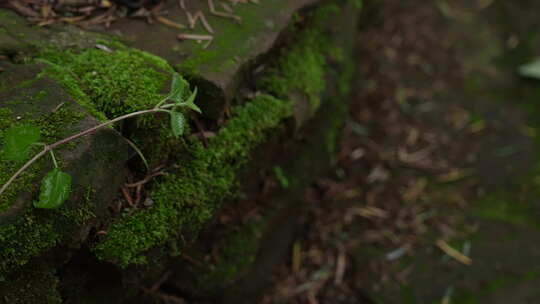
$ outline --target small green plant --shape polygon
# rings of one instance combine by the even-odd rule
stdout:
[[[51,144],[40,143],[40,129],[32,125],[19,125],[9,128],[5,134],[5,144],[3,148],[6,158],[13,161],[23,161],[27,159],[32,146],[37,145],[44,146],[42,150],[25,163],[0,189],[0,195],[13,183],[15,179],[36,161],[46,154],[50,154],[54,167],[44,178],[41,183],[39,200],[33,203],[35,207],[50,209],[59,207],[69,196],[71,189],[71,175],[60,170],[54,154],[54,149],[73,140],[92,133],[102,128],[122,120],[152,113],[164,112],[170,114],[170,126],[174,136],[178,137],[184,134],[186,119],[181,111],[182,107],[201,113],[200,109],[194,102],[197,93],[197,89],[190,91],[188,82],[175,72],[172,78],[171,89],[169,94],[151,109],[134,112],[110,120]],[[147,162],[140,150],[130,143],[140,156],[147,167]]]

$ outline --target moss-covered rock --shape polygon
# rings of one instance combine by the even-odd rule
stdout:
[[[14,185],[2,206],[9,212],[13,205],[10,199],[19,197],[19,189],[29,193],[9,222],[0,223],[0,275],[22,278],[12,272],[49,254],[59,258],[46,263],[49,273],[69,259],[75,248],[82,244],[89,245],[94,255],[127,276],[144,277],[167,266],[170,244],[179,244],[173,254],[178,254],[218,212],[225,200],[238,197],[239,174],[246,166],[268,158],[260,153],[261,145],[278,134],[291,143],[304,144],[283,131],[288,119],[298,115],[301,102],[307,105],[302,123],[317,116],[312,126],[320,131],[309,133],[308,148],[299,150],[307,157],[291,162],[286,171],[292,188],[302,188],[331,161],[340,127],[345,116],[344,88],[350,80],[350,69],[345,68],[349,49],[331,45],[342,43],[329,38],[336,34],[332,26],[335,15],[342,13],[347,1],[337,1],[319,10],[299,16],[293,27],[284,34],[281,46],[272,50],[280,59],[269,62],[265,78],[258,86],[259,93],[248,99],[238,98],[224,124],[210,119],[204,122],[211,126],[213,135],[205,146],[193,137],[177,140],[170,136],[167,120],[158,115],[126,122],[116,128],[140,146],[153,163],[167,163],[166,174],[144,187],[152,204],[138,207],[115,218],[107,211],[107,206],[123,181],[127,151],[122,138],[110,128],[68,146],[60,152],[61,166],[74,175],[77,188],[72,199],[59,209],[46,211],[29,207],[37,189],[36,181],[50,165],[45,160],[34,167]],[[222,106],[239,94],[238,87],[253,85],[245,83],[252,73],[244,73],[273,48],[276,40],[297,10],[318,1],[281,1],[242,6],[238,12],[245,24],[239,25],[217,17],[211,17],[216,29],[215,40],[206,51],[196,43],[176,41],[177,31],[157,26],[151,29],[159,34],[153,36],[140,30],[142,23],[124,20],[113,26],[127,43],[163,57],[159,57],[128,47],[110,38],[67,27],[52,31],[44,29],[31,30],[19,17],[7,12],[2,20],[15,20],[24,30],[32,32],[32,39],[15,39],[12,30],[0,32],[0,38],[10,43],[4,52],[23,55],[21,62],[39,62],[40,66],[26,78],[17,80],[15,90],[6,79],[23,72],[0,74],[0,144],[2,139],[1,132],[18,121],[17,116],[26,115],[28,108],[20,109],[13,105],[46,105],[20,121],[38,124],[50,142],[96,123],[86,112],[101,121],[154,106],[166,94],[174,67],[190,75],[202,94],[197,103],[210,118],[219,117],[209,113],[216,107],[221,114]],[[220,262],[201,281],[221,281],[228,284],[236,281],[249,271],[258,249],[263,228],[248,226],[241,233],[228,236]],[[18,167],[3,161],[0,155],[0,168],[13,171]],[[96,227],[104,232],[89,240],[89,230]],[[120,269],[130,265],[139,265],[150,261],[152,267]],[[142,45],[157,37],[164,44]],[[73,44],[68,43],[67,33],[76,33]],[[169,17],[185,13],[174,7]],[[313,115],[319,107],[325,110],[321,115]],[[91,37],[85,45],[80,37]],[[18,92],[29,95],[16,98]]]
[[[112,24],[111,29],[130,45],[166,59],[181,72],[189,74],[197,81],[199,86],[205,84],[206,88],[203,92],[209,103],[213,103],[213,107],[209,107],[206,112],[220,112],[224,104],[230,102],[235,95],[238,87],[245,81],[249,81],[244,72],[261,56],[269,51],[274,45],[278,36],[289,23],[294,14],[303,8],[318,2],[317,0],[299,0],[295,1],[277,0],[257,3],[241,4],[234,6],[234,14],[240,18],[242,22],[236,22],[232,19],[214,15],[210,11],[206,1],[192,1],[185,4],[190,12],[202,11],[215,33],[203,33],[198,26],[194,31],[184,30],[180,33],[210,34],[213,40],[206,49],[205,44],[188,40],[179,42],[177,37],[179,32],[177,28],[161,26],[153,29],[151,34],[145,34],[148,30],[145,24],[131,20],[126,20]],[[169,2],[162,8],[168,11],[167,18],[183,24],[189,24],[185,12],[174,2]],[[216,4],[216,10],[221,11],[220,7]],[[155,43],[157,38],[161,43]]]
[[[322,6],[305,17],[296,21],[291,27],[285,39],[290,40],[290,47],[282,48],[279,54],[262,76],[259,81],[260,86],[279,97],[294,100],[294,110],[297,126],[301,126],[310,119],[320,106],[322,96],[330,77],[336,77],[336,85],[340,86],[342,93],[346,94],[351,81],[351,71],[354,70],[353,65],[347,61],[352,43],[338,40],[342,37],[338,32],[343,30],[350,31],[351,24],[333,29],[331,23],[344,13],[339,5],[332,3]],[[330,67],[339,65],[335,75],[329,75]],[[355,19],[350,17],[342,19],[348,22]]]
[[[239,229],[229,233],[225,239],[221,240],[221,246],[219,250],[219,254],[214,262],[209,265],[207,269],[203,270],[197,270],[202,272],[198,277],[198,282],[199,288],[207,294],[216,294],[225,286],[231,285],[240,277],[246,274],[250,269],[256,259],[262,237],[267,224],[267,219],[252,219],[242,225]]]
[[[36,304],[43,303],[58,304],[63,303],[62,299],[57,289],[59,281],[51,269],[42,264],[37,263],[25,268],[15,276],[9,276],[0,281],[0,303],[25,304]]]
[[[36,61],[44,62],[47,66],[43,74],[55,79],[84,107],[97,118],[103,121],[138,111],[151,109],[164,98],[169,91],[173,69],[167,62],[160,58],[139,50],[128,48],[120,43],[108,41],[100,41],[106,50],[93,48],[82,51],[63,50],[55,48],[49,48],[37,54]],[[144,115],[121,123],[115,127],[137,145],[142,151],[151,164],[162,162],[181,150],[183,146],[182,141],[175,138],[169,128],[169,121],[165,115]],[[187,124],[186,129],[190,130]]]
[[[47,47],[53,47],[65,49],[69,48],[82,49],[93,47],[101,40],[111,36],[85,31],[74,26],[66,26],[49,30],[43,27],[38,27],[31,25],[23,16],[18,16],[15,12],[2,9],[0,9],[0,54],[10,56],[18,62],[25,62],[34,57],[36,53]]]
[[[37,58],[53,65],[47,72],[57,79],[68,89],[81,91],[86,94],[93,110],[101,112],[109,119],[140,110],[151,108],[164,98],[170,83],[172,68],[162,59],[140,51],[126,48],[119,44],[113,44],[118,47],[110,51],[106,51],[99,49],[89,49],[79,53],[51,49],[40,53]]]
[[[236,174],[243,164],[247,162],[251,150],[263,141],[270,131],[278,127],[280,122],[291,114],[290,103],[266,95],[262,95],[233,111],[233,117],[210,142],[208,148],[204,148],[200,142],[192,142],[189,149],[189,154],[183,159],[181,168],[176,172],[169,174],[156,186],[151,195],[155,203],[151,208],[143,210],[138,213],[120,220],[111,226],[103,241],[97,244],[95,251],[100,258],[115,261],[124,266],[133,263],[137,264],[146,261],[143,252],[153,247],[165,243],[169,238],[177,236],[182,230],[194,231],[211,218],[219,203],[229,196],[234,188]]]
[[[186,251],[186,255],[206,263],[185,266],[186,278],[178,275],[176,286],[188,290],[201,297],[210,297],[221,303],[256,303],[258,294],[268,283],[269,274],[290,253],[289,249],[299,214],[303,212],[302,190],[327,170],[335,159],[336,143],[347,114],[348,84],[352,79],[355,65],[350,56],[352,45],[349,39],[333,34],[351,29],[354,34],[356,12],[348,7],[330,4],[305,13],[299,19],[283,37],[284,42],[290,37],[305,43],[287,44],[282,49],[276,50],[277,58],[267,63],[268,71],[259,84],[259,89],[268,91],[272,88],[270,79],[289,87],[281,89],[279,97],[290,98],[292,92],[308,97],[308,91],[319,101],[318,111],[311,108],[307,112],[305,124],[293,132],[295,136],[291,138],[291,132],[275,133],[271,140],[254,151],[255,155],[260,156],[249,163],[240,187],[240,196],[219,210],[215,221],[205,231],[200,241]],[[309,55],[319,60],[307,64],[322,72],[316,89],[311,91],[316,86],[310,86],[311,76],[303,74],[304,64],[297,65],[298,70],[294,70],[295,63],[283,69],[283,64]],[[268,183],[274,175],[281,187],[260,198],[260,185]],[[248,209],[255,218],[248,220],[243,219]],[[296,107],[299,101],[292,98],[292,108]],[[328,42],[328,44],[319,44],[314,40]],[[335,17],[339,15],[348,17],[341,19]],[[221,224],[221,218],[228,220]],[[278,96],[278,91],[270,90]],[[255,186],[256,190],[248,189]]]
[[[97,214],[104,212],[111,197],[122,178],[122,174],[118,174],[127,157],[127,147],[116,132],[109,129],[101,131],[58,148],[56,152],[60,166],[73,176],[73,188],[69,200],[61,208],[54,210],[38,210],[32,206],[32,201],[36,199],[40,179],[52,165],[47,156],[42,158],[22,174],[7,190],[0,199],[0,275],[4,276],[12,270],[25,264],[31,259],[38,256],[51,249],[61,242],[80,242],[88,232],[88,221]],[[57,83],[39,73],[42,67],[30,66],[22,66],[0,76],[8,81],[12,89],[0,92],[1,117],[0,134],[0,148],[4,145],[3,133],[11,126],[22,124],[34,125],[40,129],[42,142],[49,144],[97,124],[96,120],[92,118],[79,106],[71,98]],[[3,184],[25,163],[9,161],[4,156],[4,151],[0,149],[0,183]],[[35,153],[39,150],[39,145],[30,152]],[[108,170],[116,168],[117,172],[112,172]],[[10,77],[10,73],[18,75]]]

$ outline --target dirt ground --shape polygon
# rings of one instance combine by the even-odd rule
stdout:
[[[303,231],[295,243],[288,261],[275,276],[276,286],[265,295],[264,303],[539,303],[540,296],[534,289],[537,273],[538,244],[537,218],[529,218],[529,210],[536,210],[535,185],[529,181],[534,163],[535,127],[529,118],[535,114],[523,105],[529,93],[512,71],[524,58],[516,59],[515,54],[533,53],[535,45],[526,39],[533,19],[527,19],[527,8],[486,1],[366,1],[358,38],[358,83],[354,91],[349,120],[343,131],[338,164],[328,176],[319,180],[306,194],[306,202],[312,206],[309,213],[303,220]],[[534,87],[537,83],[529,82],[524,85]],[[494,24],[494,19],[505,25]]]

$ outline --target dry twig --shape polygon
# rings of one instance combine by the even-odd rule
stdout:
[[[209,9],[212,14],[220,17],[229,18],[234,20],[238,22],[240,22],[242,21],[241,17],[230,13],[217,11],[215,8],[213,0],[208,0],[208,5]]]
[[[449,256],[466,265],[470,265],[472,264],[472,260],[468,257],[463,254],[450,246],[444,240],[440,239],[436,241],[436,245]]]

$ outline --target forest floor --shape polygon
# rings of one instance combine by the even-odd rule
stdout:
[[[311,207],[301,220],[302,228],[285,263],[273,274],[275,285],[267,291],[262,303],[356,304],[429,303],[455,304],[476,303],[540,303],[540,234],[540,168],[538,160],[538,139],[540,135],[540,108],[535,104],[540,98],[540,83],[519,78],[515,73],[518,67],[532,59],[540,49],[540,20],[536,15],[540,8],[538,1],[450,0],[383,0],[365,0],[357,43],[358,79],[351,94],[350,118],[344,127],[335,168],[305,192],[305,201]],[[108,22],[116,6],[108,7],[108,1],[100,1],[104,6],[80,15],[80,20],[63,20],[62,12],[36,6],[35,1],[18,1],[29,4],[17,10],[42,26],[61,21],[99,23]]]
[[[538,214],[540,210],[536,158],[535,88],[539,86],[535,81],[519,79],[514,71],[534,54],[536,33],[530,31],[536,23],[526,12],[537,4],[527,4],[522,7],[489,1],[437,1],[366,1],[358,38],[359,81],[353,93],[349,119],[343,132],[338,162],[333,171],[306,192],[306,200],[311,207],[288,260],[275,275],[276,286],[265,295],[264,303],[540,303],[539,281],[540,235]]]

